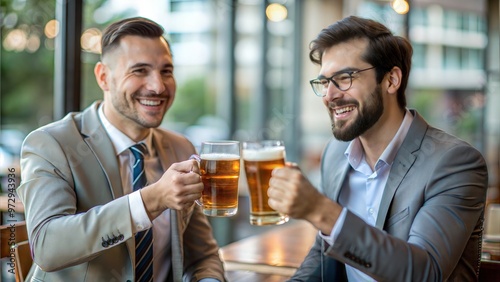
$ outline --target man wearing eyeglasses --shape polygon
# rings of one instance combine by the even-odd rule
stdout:
[[[325,148],[321,163],[321,188],[317,191],[295,165],[275,170],[270,181],[269,206],[294,218],[307,220],[320,230],[315,243],[291,281],[477,281],[480,262],[482,226],[488,176],[486,165],[480,152],[457,138],[431,126],[414,110],[407,108],[405,94],[411,65],[412,47],[406,39],[393,35],[386,26],[371,20],[350,16],[322,30],[311,45],[310,59],[321,66],[319,77],[310,81],[314,93],[322,98],[330,117],[334,137]]]

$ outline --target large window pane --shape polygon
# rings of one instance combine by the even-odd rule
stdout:
[[[25,133],[52,120],[53,100],[54,41],[55,35],[57,31],[55,21],[55,0],[23,1],[11,1],[2,1],[3,8],[2,13],[3,25],[2,23],[1,66],[1,124],[2,130],[7,129],[19,130]]]

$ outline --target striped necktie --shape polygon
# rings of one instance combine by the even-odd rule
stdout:
[[[136,245],[136,250],[135,281],[140,282],[153,281],[153,230],[151,228],[137,233],[135,237]],[[133,190],[136,191],[146,186],[147,181],[144,169],[144,154],[147,153],[147,147],[143,142],[130,147],[130,149],[135,158],[135,162],[133,166]]]

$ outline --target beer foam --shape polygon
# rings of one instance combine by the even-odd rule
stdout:
[[[243,158],[244,160],[251,161],[266,161],[280,159],[285,157],[285,149],[282,145],[277,147],[264,148],[256,149],[246,149],[242,150]]]
[[[205,154],[201,154],[200,157],[203,160],[209,160],[213,161],[228,160],[228,161],[239,160],[240,158],[240,156],[235,154],[219,153],[203,153]]]

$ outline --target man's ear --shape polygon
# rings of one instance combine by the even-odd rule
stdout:
[[[387,92],[392,93],[397,93],[397,92],[401,85],[402,76],[402,72],[400,68],[395,66],[386,74],[387,86],[388,84]]]
[[[104,91],[108,91],[109,89],[107,82],[107,74],[108,76],[107,70],[107,66],[105,65],[100,61],[95,65],[94,70],[94,72],[96,80],[100,88]]]

